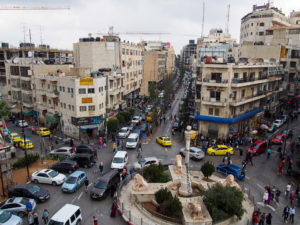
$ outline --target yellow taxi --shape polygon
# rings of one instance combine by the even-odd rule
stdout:
[[[172,145],[172,141],[171,141],[170,137],[164,136],[158,136],[160,137],[156,137],[156,141],[157,143],[162,145],[163,146],[170,146]]]
[[[234,153],[234,151],[232,147],[229,147],[225,145],[216,145],[207,149],[207,154],[210,155],[224,155],[228,154],[233,155]]]
[[[11,138],[14,143],[18,143],[22,140],[19,134],[17,133],[11,133]]]
[[[50,130],[46,128],[42,127],[40,129],[36,131],[36,132],[38,136],[40,132],[41,134],[41,136],[46,136],[50,135]]]
[[[26,145],[26,149],[33,149],[34,147],[34,146],[30,139],[26,139],[25,141]],[[20,148],[25,149],[25,146],[23,138],[19,143]]]
[[[153,121],[152,116],[153,113],[151,112],[149,112],[146,118],[147,123],[148,122],[152,122]]]

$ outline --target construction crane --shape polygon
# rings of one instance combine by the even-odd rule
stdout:
[[[0,6],[0,10],[70,10],[70,7],[68,6],[61,7],[57,6],[56,7],[40,6],[19,6],[13,5],[15,6]]]

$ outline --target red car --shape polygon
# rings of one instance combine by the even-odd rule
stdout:
[[[248,149],[248,151],[252,151],[253,152],[253,156],[254,155],[260,154],[265,152],[267,148],[267,142],[262,140],[257,140],[259,141],[254,142],[252,147],[251,145]]]
[[[273,138],[272,139],[272,143],[277,144],[282,144],[285,139],[286,139],[286,135],[282,134],[278,133],[280,134],[275,134],[277,135]]]

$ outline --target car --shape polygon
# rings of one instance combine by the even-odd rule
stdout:
[[[153,121],[152,117],[153,113],[151,112],[149,112],[146,117],[146,122],[152,122]]]
[[[76,171],[71,174],[70,174],[61,187],[63,192],[66,192],[73,193],[82,186],[87,178],[86,172],[82,171]]]
[[[24,127],[28,127],[28,123],[24,120],[19,120],[16,122],[16,126],[19,127],[23,128]]]
[[[119,151],[114,155],[111,165],[111,169],[118,169],[120,170],[124,168],[124,166],[126,166],[128,162],[128,156],[126,151]]]
[[[237,166],[232,164],[228,165],[223,164],[219,164],[216,169],[217,171],[222,173],[226,175],[231,174],[238,180],[243,180],[245,178],[245,174],[242,168],[241,168]]]
[[[131,123],[135,124],[139,124],[141,122],[142,118],[139,116],[134,116],[132,120],[131,119]]]
[[[121,128],[118,134],[118,137],[121,138],[127,138],[127,137],[130,133],[130,129],[128,127],[125,127]]]
[[[282,123],[286,123],[288,119],[288,116],[287,115],[283,115],[280,117],[278,118],[284,122]]]
[[[174,129],[175,131],[178,130],[176,131],[180,130],[180,125],[178,121],[174,121],[172,125],[172,129]]]
[[[292,137],[293,135],[293,131],[290,129],[285,129],[287,130],[283,130],[282,133],[282,134],[286,136],[286,138]]]
[[[62,161],[52,165],[51,168],[51,169],[61,173],[69,173],[69,174],[77,170],[79,167],[76,161],[67,160],[63,160],[65,161]]]
[[[96,158],[97,156],[97,151],[90,145],[83,144],[76,146],[76,154],[93,154]]]
[[[136,133],[131,133],[126,140],[126,148],[136,149],[139,142],[139,135]]]
[[[163,136],[158,136],[160,137],[156,137],[156,142],[161,145],[165,147],[168,146],[172,146],[172,142],[170,138],[171,137]]]
[[[49,152],[50,156],[71,156],[73,153],[73,148],[71,147],[60,147],[60,148],[52,150]]]
[[[228,154],[233,155],[234,153],[234,151],[232,147],[229,147],[225,145],[216,145],[207,149],[207,154],[210,155],[226,155]]]
[[[267,142],[262,140],[259,140],[255,142],[254,141],[253,146],[248,147],[248,151],[252,151],[254,157],[254,155],[257,155],[263,153],[267,150]]]
[[[142,133],[146,133],[148,129],[148,125],[146,123],[142,123],[139,127],[139,129],[140,129]]]
[[[134,162],[133,167],[134,170],[139,170],[143,168],[147,167],[153,164],[158,165],[160,164],[160,160],[155,157],[146,157],[140,160],[141,161]]]
[[[92,167],[94,165],[95,161],[94,155],[92,154],[85,153],[81,154],[75,153],[77,154],[73,154],[70,158],[67,158],[72,161],[76,161],[79,166],[79,167],[88,168]]]
[[[277,128],[273,123],[268,129],[269,134],[270,133],[273,133]]]
[[[131,132],[133,130],[136,125],[136,124],[130,123],[128,126],[128,128]]]
[[[142,131],[139,129],[135,129],[132,133],[136,134],[140,137],[142,137]]]
[[[5,210],[0,210],[0,224],[3,225],[22,225],[23,223],[23,219],[18,216],[14,215],[9,212],[3,211]]]
[[[36,131],[37,136],[38,135],[41,134],[41,136],[49,136],[51,133],[49,129],[42,127],[40,129]]]
[[[36,201],[33,199],[26,198],[22,197],[12,197],[14,198],[10,198],[0,204],[0,210],[1,210],[12,213],[21,217],[24,217],[26,214],[27,216],[27,213],[26,204],[29,200],[32,205],[32,211],[34,211],[36,207]]]
[[[13,187],[9,188],[8,192],[8,196],[11,197],[25,197],[34,199],[39,202],[46,201],[50,198],[50,194],[48,190],[43,189],[36,185],[28,184],[23,184]]]
[[[19,134],[17,133],[11,133],[11,138],[14,143],[18,143],[22,140]]]
[[[83,224],[82,221],[82,214],[81,209],[79,206],[70,204],[65,204],[62,208],[57,211],[50,219],[48,225],[78,225]]]
[[[26,138],[24,143],[24,139],[21,139],[20,143],[19,141],[19,147],[23,149],[25,149],[26,146],[26,149],[33,149],[34,147],[34,146],[31,140]]]
[[[195,147],[190,147],[190,154],[189,152],[190,159],[196,160],[200,160],[204,158],[205,157],[205,153],[199,148]],[[181,147],[179,154],[183,157],[185,157],[186,152],[186,148],[184,146],[182,149]]]
[[[273,123],[276,128],[280,128],[283,124],[284,123],[283,120],[277,119],[273,122]]]
[[[276,136],[272,138],[272,143],[275,144],[282,144],[286,138],[286,135],[279,133],[275,135]]]
[[[113,169],[103,174],[95,183],[90,192],[90,195],[91,199],[97,200],[101,200],[106,198],[109,195],[112,188],[118,186],[118,185],[120,181],[120,174],[118,170]]]
[[[42,169],[44,170],[37,171],[33,173],[32,172],[31,180],[35,183],[40,183],[51,184],[55,186],[58,185],[60,185],[65,181],[66,177],[65,175],[57,172],[57,171],[50,169]]]

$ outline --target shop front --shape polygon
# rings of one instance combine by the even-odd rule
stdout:
[[[100,124],[101,119],[100,116],[95,116],[91,117],[82,117],[78,118],[74,117],[71,117],[71,123],[77,127],[78,127],[79,133],[79,139],[93,138],[97,136],[99,130]]]

